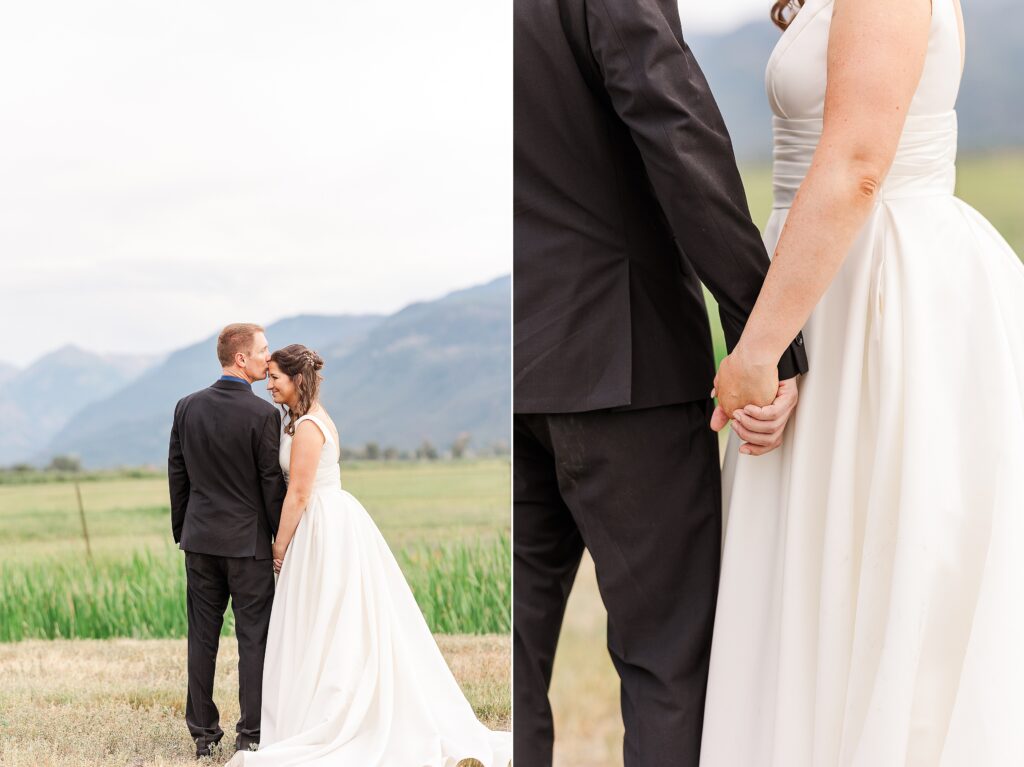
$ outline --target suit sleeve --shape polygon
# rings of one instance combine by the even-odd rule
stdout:
[[[641,155],[656,196],[668,220],[680,249],[717,301],[729,351],[733,349],[752,310],[770,263],[761,236],[751,219],[729,136],[706,80],[681,36],[675,0],[588,0],[587,21],[591,49],[612,106],[629,129]],[[789,378],[808,369],[801,336],[797,338],[779,362],[780,378]]]
[[[180,402],[175,411],[170,439],[168,462],[168,476],[170,497],[172,534],[175,543],[180,543],[191,487],[181,445],[179,433],[180,424],[179,419],[181,406]]]
[[[287,488],[280,465],[279,455],[281,420],[280,414],[275,410],[264,422],[257,447],[257,462],[265,511],[272,533],[276,536],[280,521],[282,507]]]

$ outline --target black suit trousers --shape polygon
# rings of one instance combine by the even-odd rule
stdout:
[[[721,486],[717,438],[708,425],[713,406],[710,399],[640,410],[521,415],[514,417],[514,746],[517,763],[526,767],[551,767],[554,734],[548,689],[565,606],[585,547],[594,559],[600,592],[608,612],[607,646],[621,681],[621,708],[625,727],[624,760],[625,767],[697,767],[719,572],[721,537]]]
[[[228,557],[186,552],[188,635],[188,689],[185,721],[199,750],[219,741],[224,735],[219,722],[219,712],[213,700],[213,690],[220,634],[229,597],[232,603],[239,656],[238,662],[240,718],[236,727],[236,748],[248,749],[250,744],[259,742],[264,657],[275,586],[272,560],[258,560],[253,557]]]

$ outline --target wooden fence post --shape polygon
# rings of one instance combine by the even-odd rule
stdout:
[[[82,528],[87,551],[88,558],[91,564],[93,562],[93,558],[87,526],[82,498],[80,490],[79,482],[76,480],[74,484],[76,493]]]

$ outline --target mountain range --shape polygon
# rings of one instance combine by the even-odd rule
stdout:
[[[959,146],[962,151],[973,152],[1024,147],[1024,109],[1019,74],[1024,68],[1024,47],[1021,43],[1020,31],[1024,26],[1024,4],[1017,0],[970,0],[963,7],[966,39],[966,62],[957,105],[959,121]],[[706,76],[727,124],[740,162],[761,162],[771,159],[771,116],[764,85],[765,66],[781,32],[768,19],[769,0],[765,0],[764,20],[749,23],[730,32],[712,35],[687,35],[686,39]],[[686,29],[685,3],[681,3],[684,34]]]
[[[4,384],[0,392],[0,465],[29,460],[42,444],[46,444],[76,412],[95,400],[113,394],[156,361],[156,357],[140,355],[106,355],[94,353],[72,345],[68,345],[44,356],[23,370],[8,364],[0,365],[0,383]]]
[[[325,360],[321,397],[339,427],[343,446],[362,447],[367,441],[410,451],[427,439],[442,449],[464,433],[470,435],[470,445],[479,448],[510,441],[510,279],[507,275],[486,284],[455,292],[437,300],[414,303],[391,315],[303,315],[280,320],[265,327],[271,349],[298,342],[316,349]],[[172,411],[178,398],[210,384],[219,374],[214,335],[156,360],[98,355],[70,346],[45,356],[23,371],[0,364],[0,380],[25,381],[25,387],[6,385],[0,399],[0,466],[23,462],[45,465],[57,454],[77,455],[87,468],[165,464]],[[253,392],[268,399],[264,382],[255,382]]]

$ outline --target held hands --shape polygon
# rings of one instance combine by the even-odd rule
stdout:
[[[272,552],[274,572],[279,574],[283,565],[283,562],[289,541],[275,540],[272,547]]]
[[[795,377],[780,382],[777,398],[771,405],[764,407],[749,405],[733,413],[733,429],[744,442],[739,449],[740,453],[748,455],[762,455],[775,449],[782,444],[783,433],[798,400],[798,391]]]
[[[717,394],[719,402],[712,416],[711,428],[718,433],[733,418],[733,429],[744,442],[739,449],[742,454],[762,455],[780,446],[785,426],[797,403],[798,393],[795,378],[779,382],[775,363],[762,363],[747,359],[739,346],[733,353],[724,359],[715,378],[715,390],[712,395]]]
[[[779,385],[777,366],[775,362],[753,359],[743,351],[742,343],[722,361],[715,379],[713,396],[717,393],[719,403],[712,421],[712,428],[719,432],[728,422],[730,414],[750,404],[763,407],[771,404],[777,396]]]

